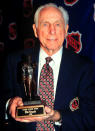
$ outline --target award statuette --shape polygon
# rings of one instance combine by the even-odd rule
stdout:
[[[16,113],[16,117],[22,118],[23,117],[28,117],[37,116],[41,116],[45,114],[44,108],[44,104],[42,104],[42,103],[39,96],[37,94],[37,88],[36,83],[34,77],[34,73],[36,65],[37,64],[32,63],[32,61],[31,56],[25,56],[24,60],[22,64],[22,79],[25,95],[24,106],[21,106],[17,107]]]

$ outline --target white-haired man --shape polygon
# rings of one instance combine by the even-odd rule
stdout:
[[[29,131],[33,130],[44,131],[51,131],[56,130],[56,131],[60,130],[65,131],[85,131],[89,130],[90,131],[94,131],[95,127],[95,112],[94,114],[95,106],[95,86],[93,81],[93,77],[92,64],[88,62],[83,58],[71,51],[66,49],[64,46],[64,39],[66,38],[69,26],[68,24],[69,18],[67,11],[62,7],[58,7],[54,4],[50,3],[42,6],[38,8],[35,14],[34,19],[33,29],[34,31],[35,37],[39,39],[40,47],[37,45],[35,45],[35,51],[34,53],[34,49],[29,49],[29,51],[24,52],[24,53],[28,54],[31,53],[36,60],[38,64],[37,69],[38,70],[37,77],[37,90],[39,97],[40,95],[41,100],[43,100],[44,95],[40,93],[40,88],[42,88],[40,84],[40,76],[43,66],[46,62],[45,58],[48,57],[52,59],[48,65],[52,68],[53,74],[53,90],[52,88],[53,94],[53,102],[51,102],[51,105],[46,102],[45,111],[46,115],[37,117],[33,117],[17,118],[16,115],[16,107],[18,106],[22,106],[23,104],[22,98],[22,94],[20,86],[15,79],[16,79],[17,65],[17,63],[21,60],[21,56],[23,52],[24,51],[21,52],[14,56],[9,57],[9,62],[10,66],[8,66],[8,67],[10,71],[8,75],[8,84],[6,78],[7,88],[11,89],[12,97],[15,97],[10,99],[9,98],[9,103],[8,110],[9,108],[9,113],[13,119],[19,123],[20,123],[18,128]],[[25,125],[25,129],[24,127],[20,125]],[[48,93],[51,93],[50,89]],[[46,87],[47,89],[47,85],[43,86]],[[47,82],[44,82],[45,85]],[[10,98],[10,94],[8,97]],[[52,98],[47,98],[50,99]]]

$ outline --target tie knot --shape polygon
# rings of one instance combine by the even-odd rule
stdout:
[[[46,59],[46,62],[48,65],[51,60],[52,62],[52,59],[53,58],[49,57],[44,58]]]

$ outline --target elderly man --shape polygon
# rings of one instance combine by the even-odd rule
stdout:
[[[8,62],[9,66],[7,66],[8,72],[8,77],[6,73],[6,80],[5,85],[7,90],[9,94],[7,97],[8,114],[9,114],[14,122],[14,126],[17,124],[16,128],[25,130],[30,131],[30,130],[47,131],[59,130],[66,131],[87,131],[87,130],[91,131],[95,131],[95,86],[93,80],[93,68],[92,63],[69,50],[64,47],[64,39],[66,38],[68,30],[68,25],[69,17],[67,11],[62,7],[58,7],[54,4],[50,3],[42,6],[38,8],[35,14],[34,19],[35,24],[33,24],[33,28],[35,37],[39,39],[39,45],[37,44],[34,49],[30,49],[11,56],[8,58]],[[17,65],[20,61],[23,53],[28,54],[32,54],[33,59],[35,59],[37,63],[37,73],[36,79],[37,77],[37,92],[41,100],[45,100],[46,105],[45,106],[45,115],[41,116],[37,116],[20,118],[16,117],[16,107],[23,105],[23,94],[21,86],[17,80]],[[42,70],[48,78],[43,77]],[[48,77],[48,73],[52,77],[50,78]],[[49,83],[46,81],[53,81]],[[44,94],[41,92],[45,92]],[[44,79],[44,83],[43,80],[41,80]]]

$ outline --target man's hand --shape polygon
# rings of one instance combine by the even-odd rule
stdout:
[[[11,99],[9,103],[9,112],[12,117],[17,121],[24,122],[36,122],[46,120],[53,120],[54,122],[59,120],[61,117],[60,113],[57,111],[53,110],[50,108],[46,106],[45,107],[45,112],[46,114],[42,116],[35,116],[37,117],[33,116],[21,118],[16,118],[16,107],[18,106],[22,106],[23,104],[22,99],[20,97],[16,97],[12,99]]]
[[[12,117],[15,119],[16,117],[16,107],[19,106],[23,106],[23,103],[22,98],[18,97],[16,97],[11,99],[10,98],[8,109],[9,109],[9,113],[11,116]]]

